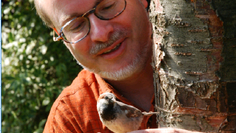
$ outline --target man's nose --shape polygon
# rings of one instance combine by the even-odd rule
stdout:
[[[109,37],[113,31],[114,30],[113,27],[109,21],[110,20],[102,20],[98,18],[93,14],[92,14],[88,16],[90,21],[90,36],[92,41],[95,42],[107,42],[109,39]]]

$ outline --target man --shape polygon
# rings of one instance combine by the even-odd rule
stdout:
[[[96,107],[96,103],[99,95],[105,92],[112,92],[120,101],[134,106],[144,111],[154,111],[153,101],[154,97],[153,78],[153,73],[151,65],[152,49],[152,42],[151,37],[152,31],[146,10],[148,3],[146,0],[61,0],[35,0],[35,5],[38,13],[45,23],[57,33],[58,37],[53,38],[56,40],[62,39],[64,43],[77,61],[84,68],[69,87],[65,88],[53,105],[50,112],[44,131],[46,133],[59,132],[63,132],[67,133],[72,132],[111,132],[100,122]],[[141,125],[140,129],[155,128],[156,124],[155,116],[150,117],[145,117]]]

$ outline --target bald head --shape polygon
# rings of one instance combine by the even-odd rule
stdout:
[[[42,7],[42,0],[34,0],[34,4],[37,12],[40,17],[43,21],[48,27],[54,27],[52,22],[48,16],[45,12]]]

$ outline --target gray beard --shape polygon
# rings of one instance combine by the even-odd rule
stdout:
[[[112,80],[121,80],[125,79],[129,77],[134,73],[137,71],[138,67],[137,67],[139,62],[138,62],[140,57],[136,57],[136,59],[134,59],[132,63],[124,68],[121,69],[113,72],[105,71],[98,71],[94,69],[91,69],[82,65],[81,63],[77,61],[77,63],[85,69],[89,71],[97,74],[101,76],[102,78]]]
[[[77,63],[85,69],[89,71],[97,74],[101,76],[102,78],[110,80],[123,80],[131,76],[135,73],[142,70],[145,66],[147,62],[148,59],[146,58],[150,58],[152,57],[148,57],[151,48],[150,47],[152,46],[149,46],[148,41],[147,43],[143,49],[141,50],[143,51],[137,51],[137,54],[133,61],[128,65],[127,66],[116,71],[112,71],[110,72],[105,70],[91,69],[87,67],[82,64],[77,60],[76,59]],[[120,38],[121,38],[127,35],[128,34],[126,29],[120,29],[115,31],[118,31],[113,33],[108,41],[109,42],[102,43],[98,43],[94,45],[93,46],[89,52],[91,53],[89,54],[96,54],[101,50],[111,45]]]
[[[108,71],[101,71],[93,69],[91,69],[83,65],[78,61],[76,62],[85,69],[89,71],[97,74],[101,76],[102,78],[110,80],[114,80],[118,81],[119,80],[123,80],[130,77],[135,73],[142,70],[145,66],[147,62],[149,59],[148,54],[150,46],[147,46],[150,44],[147,44],[144,48],[141,55],[139,54],[137,54],[135,59],[130,64],[123,68],[119,70],[110,72]]]

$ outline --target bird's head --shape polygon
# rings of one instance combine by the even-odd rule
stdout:
[[[114,94],[106,92],[106,93],[101,94],[98,99],[97,104],[97,110],[100,116],[101,117],[105,120],[110,120],[114,118],[115,117],[115,113],[116,113],[114,109],[115,103],[116,105],[115,101],[115,97]]]

